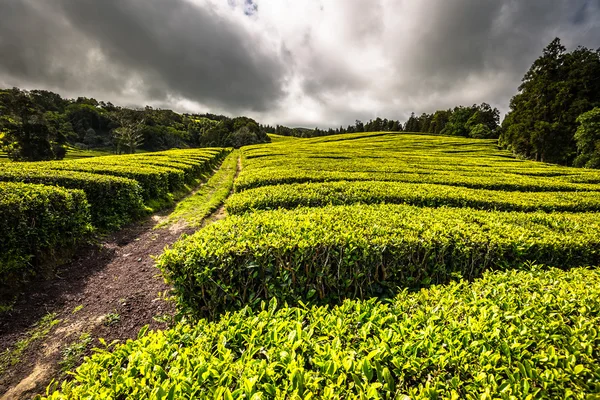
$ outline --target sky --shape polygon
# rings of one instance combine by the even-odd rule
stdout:
[[[0,0],[0,86],[51,90],[71,98],[86,96],[124,106],[169,108],[180,112],[215,113],[250,116],[264,124],[329,128],[378,117],[405,121],[412,112],[419,113],[485,102],[505,112],[526,71],[550,41],[558,36],[570,51],[580,44],[592,49],[600,48],[600,0],[101,0]]]

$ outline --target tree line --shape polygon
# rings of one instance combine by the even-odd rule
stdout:
[[[142,109],[120,107],[91,98],[66,99],[55,93],[44,90],[24,90],[13,88],[0,91],[0,147],[14,161],[38,161],[64,158],[68,146],[83,149],[112,149],[116,154],[133,153],[138,149],[153,151],[191,147],[240,147],[244,145],[269,142],[269,137],[256,121],[247,117],[231,117],[211,114],[180,114],[171,110],[157,109],[148,106]]]
[[[312,129],[302,128],[292,128],[281,125],[272,126],[266,125],[262,127],[267,131],[286,136],[292,136],[304,138],[311,137],[316,137],[334,134],[387,131],[392,132],[416,132],[478,138],[498,138],[499,118],[500,114],[498,108],[492,108],[487,102],[480,105],[464,106],[458,106],[452,109],[439,110],[431,114],[424,113],[417,117],[413,112],[408,120],[403,124],[398,120],[377,117],[365,123],[357,119],[354,125],[349,125],[345,128],[341,126],[335,129],[331,128],[327,130],[316,128]]]
[[[600,168],[600,97],[600,49],[594,51],[581,46],[570,52],[562,45],[560,39],[556,38],[543,50],[543,54],[532,65],[525,75],[516,95],[510,100],[510,110],[504,119],[500,129],[499,144],[523,157],[545,162],[596,168]]]

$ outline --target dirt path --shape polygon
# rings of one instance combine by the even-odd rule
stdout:
[[[36,321],[51,312],[56,313],[60,322],[45,338],[33,343],[26,351],[19,362],[0,377],[0,399],[16,399],[29,398],[38,393],[43,393],[52,379],[61,377],[60,363],[65,349],[78,341],[82,334],[89,334],[93,339],[85,353],[89,354],[89,348],[100,346],[97,338],[104,338],[108,344],[114,340],[124,341],[130,338],[135,338],[142,327],[148,325],[153,329],[166,328],[175,311],[173,304],[164,299],[169,290],[156,268],[152,257],[161,254],[165,247],[172,244],[183,234],[190,234],[194,230],[182,225],[153,229],[168,213],[161,213],[148,218],[107,237],[98,245],[82,250],[79,257],[58,270],[57,278],[49,281],[32,282],[12,311],[0,316],[0,352],[12,346],[26,335]],[[212,221],[222,218],[224,214],[222,207],[205,220]],[[238,173],[241,164],[238,159]]]

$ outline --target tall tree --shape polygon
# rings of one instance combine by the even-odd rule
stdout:
[[[143,142],[144,137],[142,132],[145,121],[143,114],[139,111],[127,109],[122,109],[115,112],[111,115],[112,118],[118,126],[112,130],[117,149],[117,153],[121,153],[122,149],[126,148],[128,153],[132,154],[136,152],[136,150]]]
[[[579,126],[574,137],[575,139],[578,151],[578,155],[574,162],[575,166],[591,168],[600,168],[600,108],[597,107],[579,116],[577,119]]]
[[[417,118],[416,119],[415,114],[416,113],[412,112],[411,115],[405,124],[404,129],[407,132],[419,132],[420,130],[419,122]]]
[[[500,139],[500,144],[518,154],[536,160],[571,165],[577,154],[577,148],[574,136],[577,129],[576,117],[600,104],[600,51],[593,51],[581,46],[569,53],[557,37],[544,49],[542,54],[533,64],[525,75],[516,95],[510,101],[510,111],[502,123]]]
[[[3,150],[7,152],[10,159],[17,161],[37,161],[57,159],[63,158],[66,153],[64,146],[65,140],[59,130],[51,129],[42,108],[34,101],[34,97],[28,92],[14,88],[8,90],[0,91],[0,144]],[[54,115],[48,115],[50,119]]]

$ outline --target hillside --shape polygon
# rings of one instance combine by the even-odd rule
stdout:
[[[220,210],[205,218],[217,206],[205,198],[186,198],[163,223],[186,223],[193,228],[162,253],[155,262],[171,288],[181,320],[162,330],[143,329],[132,342],[100,346],[71,376],[49,388],[48,398],[299,398],[502,398],[592,398],[600,392],[600,336],[596,333],[600,322],[600,217],[600,172],[516,159],[493,140],[388,132],[374,132],[299,139],[271,135],[272,143],[240,148],[241,172],[223,180],[234,189]],[[169,164],[176,165],[178,153],[169,153]],[[220,167],[234,170],[232,157]],[[151,198],[152,184],[145,184],[142,190]]]

